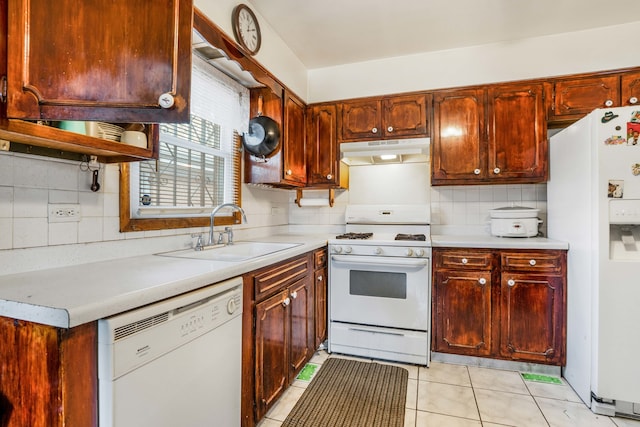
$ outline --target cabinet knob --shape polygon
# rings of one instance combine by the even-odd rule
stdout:
[[[468,259],[464,258],[461,259],[462,264],[466,264],[468,263]]]
[[[293,291],[291,294],[291,298],[294,299],[298,298],[297,297],[297,291]]]
[[[614,104],[612,100],[606,100],[604,104],[606,107],[610,107]]]
[[[638,103],[638,98],[634,96],[629,99],[629,103],[631,104],[635,104]]]
[[[510,286],[511,287],[515,285],[515,281],[513,279],[509,279],[507,282],[508,286]]]
[[[290,298],[285,298],[282,303],[283,306],[285,307],[289,305],[291,301]]]
[[[371,133],[375,133],[374,134],[378,132],[378,128],[377,127],[373,127],[371,131],[373,132]]]
[[[531,259],[529,262],[529,263],[531,266],[535,266],[536,265],[536,261],[535,259]]]
[[[161,94],[158,100],[159,106],[165,109],[171,108],[174,104],[175,100],[173,95],[169,93],[165,93]]]
[[[292,175],[292,170],[290,169],[286,171],[286,175],[290,175],[288,176]]]
[[[499,174],[501,172],[500,168],[496,167],[496,169],[495,167],[493,171],[494,173],[495,174]]]
[[[333,179],[333,175],[331,174],[327,174],[326,177],[326,179],[330,180]]]
[[[321,275],[320,274],[317,278],[318,281],[323,281],[323,276]]]
[[[389,132],[393,132],[394,128],[392,126],[388,126],[387,131]]]
[[[484,278],[480,278],[478,281],[479,284],[481,285],[485,285],[487,282],[488,281]]]
[[[474,170],[474,174],[477,175],[479,175],[481,172],[481,170],[477,168],[477,169]]]

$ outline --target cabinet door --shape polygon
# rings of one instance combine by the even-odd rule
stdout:
[[[341,141],[351,141],[373,139],[377,139],[381,138],[383,134],[381,126],[382,124],[381,100],[372,100],[343,102],[341,106],[340,123],[339,122]]]
[[[434,351],[477,356],[485,356],[491,353],[491,271],[474,271],[456,272],[444,270],[436,272],[434,285],[435,299],[434,330]]]
[[[290,300],[291,338],[290,347],[290,370],[289,382],[293,381],[306,362],[311,357],[314,347],[314,314],[315,310],[312,284],[309,279],[305,278],[289,287]]]
[[[87,0],[80,2],[73,0],[17,0],[8,2],[7,114],[9,118],[100,120],[116,122],[188,122],[191,67],[192,0],[172,0],[160,2],[150,2],[142,0]],[[174,102],[170,108],[162,108],[163,100]]]
[[[622,75],[621,80],[621,103],[623,106],[636,105],[640,105],[640,72],[636,72],[634,73],[629,73]]]
[[[314,276],[315,312],[315,348],[318,348],[324,341],[327,337],[327,267],[315,271]]]
[[[619,80],[619,76],[615,75],[613,76],[598,76],[556,81],[554,85],[554,97],[550,114],[550,121],[562,120],[573,121],[577,120],[597,108],[605,108],[609,106],[620,106]],[[607,105],[609,101],[612,105]]]
[[[431,95],[422,94],[420,95],[411,95],[386,98],[383,101],[383,114],[382,121],[383,127],[382,131],[385,138],[389,138],[413,136],[417,137],[428,136],[429,132],[428,113],[428,106],[430,105]]]
[[[255,373],[256,413],[257,419],[261,419],[268,410],[288,386],[289,370],[288,356],[290,343],[289,298],[289,290],[284,290],[255,305]]]
[[[564,282],[562,276],[543,276],[508,273],[503,273],[501,280],[501,306],[500,355],[515,360],[560,364],[564,364],[564,328]]]
[[[485,119],[484,115],[485,107],[484,91],[479,88],[469,90],[447,91],[434,93],[434,128],[432,134],[432,185],[442,185],[472,182],[486,178],[486,166]]]
[[[488,91],[488,174],[492,182],[503,181],[511,183],[522,182],[530,183],[546,181],[548,176],[547,152],[548,148],[546,121],[544,110],[544,90],[542,84],[512,84],[508,85],[491,86]]]
[[[338,145],[336,137],[337,135],[337,109],[336,105],[323,105],[309,108],[307,114],[307,168],[308,186],[335,186],[339,184],[338,171]]]
[[[284,150],[283,179],[286,183],[297,186],[303,186],[306,182],[305,130],[305,107],[303,102],[294,97],[290,93],[285,93],[284,104]]]

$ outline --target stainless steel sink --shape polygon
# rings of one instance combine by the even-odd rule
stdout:
[[[240,262],[274,253],[301,245],[301,243],[253,242],[248,241],[239,241],[229,245],[218,245],[207,247],[200,251],[196,251],[192,249],[188,249],[155,254],[161,256],[219,261],[234,262]]]

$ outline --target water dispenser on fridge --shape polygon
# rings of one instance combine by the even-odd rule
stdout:
[[[631,200],[627,199],[616,199],[610,200],[609,209],[609,256],[611,260],[633,260],[640,261],[640,199],[635,199]]]

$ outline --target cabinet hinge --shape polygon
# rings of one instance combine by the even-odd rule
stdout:
[[[7,102],[7,78],[4,74],[0,79],[0,102],[5,103]]]

